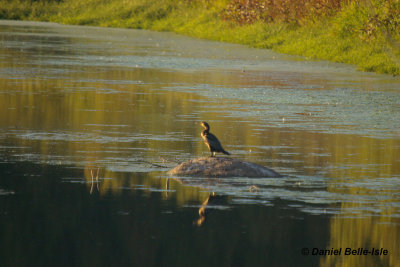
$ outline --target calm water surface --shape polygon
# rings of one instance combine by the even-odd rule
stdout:
[[[322,62],[314,62],[241,46],[193,39],[166,33],[131,30],[63,26],[54,24],[0,21],[0,266],[358,266],[400,266],[400,78],[355,71],[351,66]],[[209,154],[200,137],[200,121],[206,121],[233,157],[247,160],[270,167],[283,174],[284,178],[169,178],[165,171],[186,160]],[[345,255],[345,248],[387,249],[387,255]],[[342,249],[341,255],[311,255],[315,247],[321,250]]]

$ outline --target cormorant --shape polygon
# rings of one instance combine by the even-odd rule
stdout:
[[[226,154],[226,155],[230,155],[230,153],[224,150],[221,144],[217,138],[216,136],[209,132],[210,128],[207,122],[203,122],[202,121],[201,126],[205,128],[201,133],[201,136],[205,143],[208,147],[211,153],[211,157],[214,157],[216,152],[220,152]]]

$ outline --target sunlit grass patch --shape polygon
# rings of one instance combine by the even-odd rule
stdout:
[[[53,0],[0,0],[0,18],[49,21],[70,24],[145,29],[160,31],[170,31],[195,37],[248,45],[254,47],[272,49],[279,52],[305,56],[310,59],[319,59],[354,64],[361,70],[400,75],[400,1],[378,0],[353,0],[349,1],[337,0],[313,0],[306,3],[298,0],[279,0],[275,1],[257,0],[248,1],[240,0],[175,0],[88,0],[84,1],[76,0],[57,1]]]

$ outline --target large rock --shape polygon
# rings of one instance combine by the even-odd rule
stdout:
[[[257,164],[232,158],[224,157],[200,157],[202,158],[193,159],[186,162],[182,163],[168,172],[168,174],[175,176],[191,176],[214,177],[281,177],[281,175],[273,170],[262,166]]]

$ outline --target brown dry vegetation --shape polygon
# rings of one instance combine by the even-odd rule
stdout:
[[[292,23],[297,23],[306,18],[308,19],[319,16],[332,14],[340,9],[343,3],[348,2],[348,0],[231,0],[227,6],[222,12],[222,16],[224,19],[234,21],[240,24],[250,24],[260,20],[267,22],[280,21]]]

